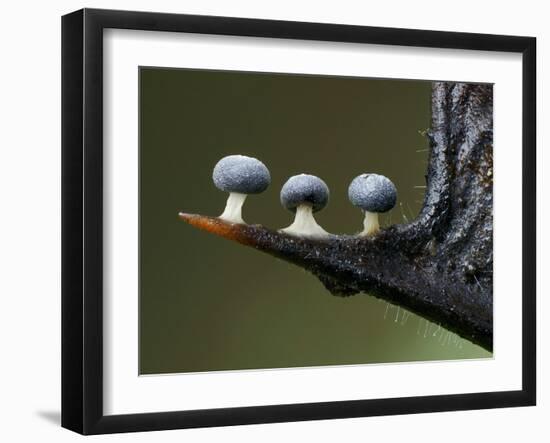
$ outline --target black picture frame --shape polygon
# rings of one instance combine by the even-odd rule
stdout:
[[[83,9],[64,16],[62,20],[62,426],[82,434],[94,434],[339,418],[536,405],[536,207],[536,38],[527,37],[475,34],[252,19],[89,9]],[[523,71],[522,156],[523,185],[522,352],[522,390],[513,391],[329,402],[117,415],[103,415],[102,277],[103,261],[103,147],[103,30],[108,28],[310,40],[508,52],[522,54]]]

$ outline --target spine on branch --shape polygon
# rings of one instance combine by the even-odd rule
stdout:
[[[370,237],[334,236],[322,239],[298,238],[257,225],[233,224],[218,218],[180,213],[182,219],[197,227],[250,246],[295,264],[310,271],[322,281],[327,289],[336,295],[350,295],[360,292],[367,292],[404,307],[447,328],[491,351],[493,340],[493,253],[493,211],[493,94],[492,85],[436,82],[432,90],[432,123],[429,131],[430,155],[426,178],[426,192],[422,209],[418,217],[409,224],[389,226]]]

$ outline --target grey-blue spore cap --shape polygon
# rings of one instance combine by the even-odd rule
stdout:
[[[384,176],[376,174],[361,174],[352,181],[348,189],[348,196],[352,204],[368,212],[380,213],[387,212],[395,206],[397,196],[397,192],[395,187],[391,180]]]
[[[325,207],[329,199],[329,189],[325,182],[319,178],[315,176],[307,174],[300,174],[289,178],[282,188],[280,194],[280,200],[282,205],[287,209],[296,213],[296,207],[302,204],[310,204],[314,213]]]
[[[214,167],[212,178],[216,187],[226,192],[232,192],[246,194],[257,194],[266,190],[271,181],[270,173],[266,166],[260,161],[254,158],[241,155],[231,155],[221,159]]]

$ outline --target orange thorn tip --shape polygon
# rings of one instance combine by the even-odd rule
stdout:
[[[181,212],[178,215],[180,219],[197,228],[217,235],[225,238],[243,243],[250,243],[245,241],[245,236],[242,231],[246,225],[231,223],[217,217],[206,216],[198,214],[192,214]]]

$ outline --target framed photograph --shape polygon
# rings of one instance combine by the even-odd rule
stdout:
[[[535,38],[217,17],[84,9],[62,17],[62,255],[62,426],[83,434],[92,434],[535,405],[536,398],[535,275],[536,239],[535,128]]]

